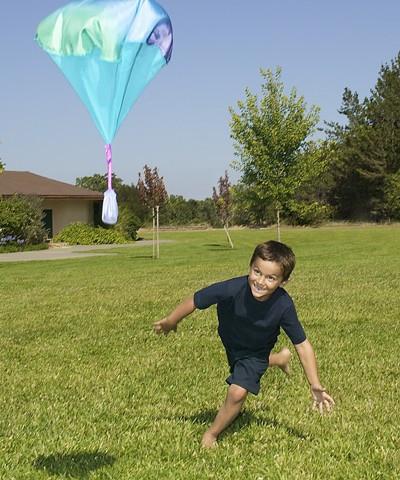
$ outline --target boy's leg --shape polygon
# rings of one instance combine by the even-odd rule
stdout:
[[[275,353],[271,353],[269,356],[269,367],[273,367],[276,366],[280,368],[284,373],[289,374],[290,374],[290,366],[289,366],[291,358],[291,353],[289,349],[285,347],[279,352]]]
[[[247,390],[235,384],[231,384],[228,388],[227,395],[224,403],[221,407],[214,421],[207,431],[204,434],[202,440],[202,446],[208,448],[215,446],[219,434],[229,426],[235,419],[238,415],[247,397]]]

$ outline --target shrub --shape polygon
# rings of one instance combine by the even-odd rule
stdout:
[[[9,244],[21,247],[25,245],[34,245],[43,243],[47,237],[47,233],[42,222],[43,215],[42,208],[42,199],[32,196],[15,195],[6,199],[0,199],[0,244],[4,246]]]
[[[100,227],[94,227],[80,222],[76,222],[67,226],[54,237],[54,242],[63,242],[74,245],[112,244],[119,244],[127,242],[127,238],[114,228],[107,229]]]
[[[300,201],[300,202],[291,201],[287,206],[285,213],[285,219],[290,223],[294,225],[318,225],[331,219],[333,214],[333,210],[331,206],[320,203],[316,201],[309,203]]]
[[[117,225],[116,223],[115,229],[119,232],[126,238],[130,240],[137,240],[137,232],[141,226],[141,222],[131,210],[127,206],[122,206],[119,211],[119,215]]]

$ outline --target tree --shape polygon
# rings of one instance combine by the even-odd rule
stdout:
[[[157,167],[152,169],[146,165],[143,168],[143,179],[140,172],[139,174],[137,187],[139,195],[146,206],[152,209],[153,229],[153,258],[159,258],[159,207],[164,204],[168,197],[163,178],[159,176]],[[155,242],[155,233],[156,235],[156,245]],[[156,247],[156,254],[155,251],[155,245]]]
[[[118,189],[118,202],[121,206],[130,209],[128,210],[139,219],[142,224],[147,214],[147,209],[143,203],[140,197],[137,187],[133,184],[128,185],[123,183]]]
[[[193,218],[191,210],[187,200],[185,200],[183,196],[179,195],[170,195],[163,209],[163,222],[169,225],[186,225],[191,223]]]
[[[400,51],[396,58],[388,64],[383,65],[380,70],[378,79],[374,89],[371,92],[371,96],[368,101],[366,110],[369,123],[372,127],[373,139],[379,142],[381,155],[385,157],[385,165],[386,171],[390,174],[394,174],[400,170]]]
[[[400,219],[400,170],[396,173],[392,174],[387,177],[385,186],[384,195],[384,206],[386,217],[389,221],[393,218],[397,220]]]
[[[0,199],[0,244],[16,244],[23,248],[24,245],[39,244],[44,242],[48,233],[45,229],[43,222],[42,198],[34,196],[14,195],[10,198]]]
[[[225,176],[219,178],[218,185],[218,194],[215,187],[213,187],[213,193],[212,197],[216,208],[217,214],[222,224],[224,229],[227,236],[228,241],[231,247],[234,248],[229,232],[228,228],[231,215],[232,206],[231,185],[228,176],[227,171],[225,171]]]
[[[280,236],[280,213],[285,204],[294,197],[295,192],[311,177],[319,173],[321,161],[317,144],[310,139],[319,120],[319,108],[313,105],[308,111],[303,97],[298,97],[294,87],[288,97],[284,92],[284,86],[281,80],[281,70],[279,66],[275,71],[261,69],[261,75],[264,81],[261,85],[262,95],[260,99],[246,87],[244,101],[237,101],[238,113],[231,107],[231,137],[234,141],[235,154],[238,160],[233,163],[234,167],[242,172],[241,182],[249,189],[258,203],[271,204],[276,212],[279,240]]]
[[[251,187],[239,181],[238,183],[233,186],[231,190],[233,203],[232,210],[232,220],[234,224],[250,226],[269,225],[275,223],[275,212],[271,204],[260,202],[259,198],[251,188]]]
[[[331,201],[343,218],[382,220],[394,218],[400,218],[396,200],[397,188],[396,176],[400,170],[400,52],[395,59],[381,67],[376,85],[371,91],[371,96],[360,101],[357,93],[346,88],[343,95],[341,108],[339,112],[347,117],[347,124],[343,126],[336,123],[328,124],[327,133],[336,144],[334,160],[332,167],[334,183],[330,193]]]
[[[339,112],[347,117],[347,124],[343,126],[336,123],[328,124],[328,136],[333,143],[331,169],[334,182],[330,194],[330,203],[336,208],[340,218],[351,219],[369,219],[371,211],[375,209],[380,197],[379,186],[384,181],[384,169],[377,153],[378,143],[372,141],[372,132],[367,112],[368,99],[360,101],[357,93],[346,88],[342,98],[342,104]]]
[[[211,198],[207,198],[203,200],[196,200],[192,199],[186,200],[182,195],[169,195],[168,199],[162,209],[162,219],[164,224],[173,225],[182,225],[205,224],[213,226],[220,225],[216,214],[215,205]]]
[[[207,224],[212,226],[216,226],[218,222],[215,206],[214,202],[213,202],[212,198],[206,198],[203,200],[197,200],[197,213],[196,218],[199,223]]]
[[[106,174],[103,175],[99,174],[93,174],[92,176],[88,176],[80,177],[76,178],[76,186],[83,187],[81,188],[86,188],[93,191],[103,192],[107,190],[108,186],[108,175]],[[122,186],[122,180],[113,173],[112,178],[113,189],[118,193],[119,188]]]

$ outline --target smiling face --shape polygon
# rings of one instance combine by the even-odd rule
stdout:
[[[264,301],[268,299],[278,287],[286,283],[283,279],[283,271],[282,267],[279,263],[272,261],[264,260],[258,257],[256,257],[250,267],[250,273],[249,271],[248,281],[253,297],[259,301]]]

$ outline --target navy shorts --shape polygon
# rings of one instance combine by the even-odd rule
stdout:
[[[237,360],[232,364],[230,364],[230,374],[226,381],[229,385],[234,384],[243,388],[255,395],[259,394],[260,386],[260,381],[268,366],[268,361],[260,358],[250,357],[252,358],[244,358]]]

